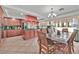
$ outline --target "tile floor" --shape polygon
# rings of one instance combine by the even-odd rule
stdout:
[[[23,36],[18,36],[9,38],[1,39],[2,41],[2,43],[0,43],[0,54],[38,54],[39,50],[39,47],[37,42],[37,38],[35,38],[27,40],[23,40],[22,37]],[[79,43],[78,42],[74,42],[75,47],[75,51],[74,54],[78,54],[79,52]]]
[[[18,37],[14,37],[3,39],[2,42],[4,39],[4,42],[0,44],[0,53],[15,53],[13,54],[18,53],[24,53],[22,54],[27,53],[34,53],[32,54],[38,53],[38,50],[39,46],[38,48],[37,38],[35,38],[27,40],[23,40],[22,37],[23,36],[16,36]]]

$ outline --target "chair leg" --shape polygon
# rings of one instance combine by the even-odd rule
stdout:
[[[72,46],[72,50],[74,53],[74,46]]]
[[[71,46],[68,46],[68,50],[69,54],[73,53],[71,51]]]
[[[39,51],[39,54],[41,54],[41,51]]]
[[[39,49],[39,54],[41,54],[41,49]]]
[[[66,46],[64,54],[69,54],[69,48],[67,47]]]

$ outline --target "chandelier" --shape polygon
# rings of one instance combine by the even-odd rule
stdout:
[[[49,14],[48,13],[48,18],[52,18],[57,16],[56,13],[53,12],[53,8],[51,8],[51,10]]]

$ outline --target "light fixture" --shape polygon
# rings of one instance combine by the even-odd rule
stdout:
[[[49,14],[48,15],[49,18],[52,18],[57,16],[56,13],[53,12],[53,8],[51,8],[51,10]]]
[[[59,11],[64,11],[64,8],[60,8]]]

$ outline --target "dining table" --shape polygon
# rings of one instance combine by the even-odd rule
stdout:
[[[69,44],[68,45],[68,41],[72,33],[73,32],[61,32],[58,36],[58,34],[54,32],[55,33],[53,33],[49,36],[50,35],[46,34],[47,38],[49,38],[49,40],[51,40],[55,42],[63,43],[67,45],[69,50],[69,53],[71,53],[71,48]]]
[[[60,35],[57,35],[57,33],[53,33],[49,36],[50,35],[46,34],[47,38],[52,39],[50,40],[57,41],[58,42],[67,44],[67,42],[69,39],[72,33],[73,32],[67,32],[69,33],[63,32],[61,32]]]

